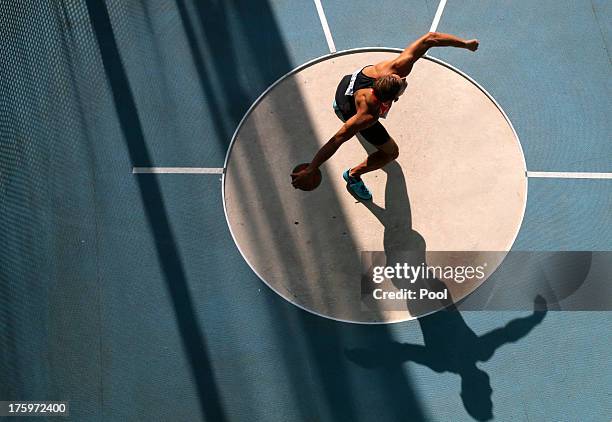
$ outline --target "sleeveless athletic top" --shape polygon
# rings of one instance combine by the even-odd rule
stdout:
[[[359,89],[368,88],[372,88],[372,93],[379,103],[379,111],[380,109],[379,117],[385,119],[393,103],[393,101],[382,102],[376,98],[373,89],[375,78],[370,77],[364,74],[363,71],[364,68],[369,66],[369,65],[355,71],[352,75],[350,82],[344,95],[353,96],[354,92],[358,91]]]

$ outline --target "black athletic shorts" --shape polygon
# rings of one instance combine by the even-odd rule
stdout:
[[[354,99],[354,97],[345,95],[346,90],[350,82],[351,75],[345,75],[338,85],[335,97],[335,102],[338,108],[338,112],[342,118],[343,122],[356,114],[356,109]],[[390,139],[390,136],[387,131],[381,123],[378,120],[375,124],[359,132],[361,136],[370,143],[374,145],[382,145]]]

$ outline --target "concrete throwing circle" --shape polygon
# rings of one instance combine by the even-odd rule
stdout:
[[[296,164],[310,161],[316,152],[342,125],[332,108],[336,86],[342,76],[368,64],[396,57],[399,51],[363,49],[327,57],[305,65],[282,78],[255,102],[237,129],[228,152],[223,179],[224,206],[228,223],[237,246],[256,274],[277,293],[295,305],[319,315],[338,320],[362,323],[385,323],[403,321],[435,311],[444,305],[414,308],[405,300],[400,307],[364,306],[361,288],[361,252],[368,251],[421,250],[428,260],[457,264],[481,263],[484,251],[502,251],[488,257],[486,275],[482,280],[466,283],[449,283],[448,287],[455,302],[470,294],[495,270],[515,240],[523,217],[527,194],[525,161],[519,141],[509,121],[491,97],[473,81],[455,69],[435,59],[427,58],[418,61],[409,77],[407,92],[392,108],[387,119],[381,121],[401,148],[398,160],[381,170],[367,174],[363,178],[373,194],[373,203],[359,203],[347,191],[341,172],[365,159],[369,146],[356,138],[346,142],[332,158],[322,166],[323,181],[320,187],[310,192],[295,190],[290,183],[290,171]],[[458,255],[452,251],[473,251],[472,255]],[[449,251],[445,257],[430,251]]]

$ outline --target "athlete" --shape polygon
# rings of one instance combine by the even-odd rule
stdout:
[[[342,78],[337,88],[334,104],[335,111],[344,124],[332,138],[317,152],[309,166],[303,170],[292,174],[294,187],[299,187],[309,182],[318,168],[336,152],[341,145],[358,133],[367,141],[376,147],[377,151],[371,154],[361,163],[344,171],[343,177],[352,193],[362,200],[370,200],[372,195],[361,179],[362,174],[376,170],[397,158],[399,154],[398,146],[378,120],[386,117],[392,105],[404,92],[407,86],[406,76],[410,73],[415,62],[425,54],[429,48],[447,46],[463,48],[476,51],[480,43],[476,39],[464,40],[453,35],[435,32],[429,32],[408,46],[397,58],[366,66]]]

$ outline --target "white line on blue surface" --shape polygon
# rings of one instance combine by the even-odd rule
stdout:
[[[132,171],[133,174],[223,174],[223,168],[213,168],[191,167],[134,167]]]
[[[317,9],[318,14],[326,39],[330,53],[335,53],[336,49],[331,33],[324,11],[320,0],[314,0],[315,5]]]
[[[446,4],[447,0],[440,0],[439,4],[432,23],[430,28],[430,32],[434,32],[436,31],[443,12],[444,8]]]
[[[527,171],[527,176],[533,178],[559,178],[582,179],[612,179],[612,173],[596,172],[543,172]]]

